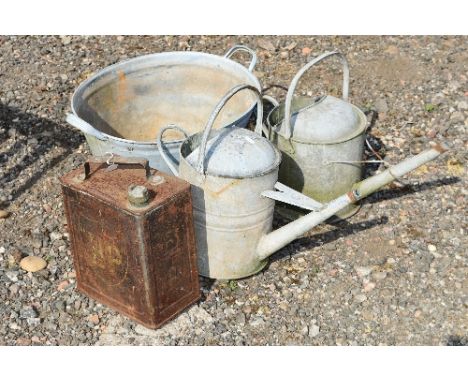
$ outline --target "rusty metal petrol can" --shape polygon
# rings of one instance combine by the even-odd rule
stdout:
[[[91,157],[82,168],[74,170],[61,178],[62,188],[74,263],[77,276],[77,289],[100,302],[114,309],[149,328],[158,328],[200,298],[192,213],[192,201],[189,183],[149,168],[148,161],[129,158],[117,157],[111,162]]]

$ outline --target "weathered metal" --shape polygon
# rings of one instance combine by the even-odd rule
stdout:
[[[377,191],[386,185],[430,161],[434,160],[448,149],[445,145],[432,143],[431,148],[426,150],[415,156],[408,158],[380,173],[355,184],[350,189],[350,190],[337,198],[324,205],[322,209],[310,213],[262,237],[258,244],[257,251],[257,255],[260,261],[266,258],[292,241],[300,237],[309,230],[319,224],[335,215],[344,208],[356,202]]]
[[[279,172],[279,180],[288,186],[322,203],[327,203],[345,192],[355,183],[362,179],[362,159],[367,119],[361,110],[348,102],[349,70],[346,58],[338,52],[327,52],[308,63],[298,72],[290,84],[284,104],[279,105],[269,96],[269,101],[276,105],[267,117],[268,135],[283,154],[283,160]],[[338,56],[343,66],[343,100],[329,95],[317,98],[303,97],[293,97],[297,84],[305,72],[321,61],[332,56]],[[304,213],[283,205],[278,212],[287,217],[294,218]],[[351,205],[336,215],[343,219],[357,212],[358,205]]]
[[[221,99],[208,121],[204,133],[195,134],[186,139],[181,146],[179,170],[179,176],[192,184],[195,232],[197,245],[198,267],[200,274],[207,277],[221,279],[234,279],[244,277],[259,272],[266,264],[266,260],[259,261],[255,254],[255,249],[260,237],[271,230],[274,206],[274,201],[260,195],[263,191],[272,189],[277,180],[281,154],[269,141],[261,136],[263,110],[258,90],[248,85],[240,85],[235,87]],[[225,129],[221,131],[212,131],[213,123],[223,107],[232,96],[243,89],[248,89],[255,93],[259,99],[255,132],[244,129]]]
[[[261,97],[256,89],[248,85],[240,85],[233,88],[218,104],[208,122],[204,132],[192,135],[182,143],[180,151],[179,176],[192,184],[195,232],[197,246],[198,266],[200,274],[207,277],[219,279],[233,279],[242,278],[258,272],[266,265],[268,256],[342,209],[416,167],[440,155],[440,150],[432,149],[388,170],[387,175],[377,175],[356,185],[350,197],[346,194],[327,204],[322,204],[307,198],[299,198],[285,186],[277,182],[281,154],[269,141],[261,136],[263,107],[258,107],[257,124],[254,132],[244,129],[228,129],[213,132],[211,129],[217,114],[230,97],[242,90],[249,89]],[[292,195],[293,203],[299,203],[317,210],[271,233],[275,198],[289,203]]]
[[[72,171],[61,178],[62,188],[74,263],[77,276],[77,289],[91,297],[150,328],[157,328],[199,299],[200,295],[196,263],[196,255],[190,186],[187,182],[149,168],[148,162],[129,158],[116,157],[107,163],[100,158],[92,158],[81,168]]]
[[[213,108],[221,97],[234,85],[240,83],[247,83],[261,90],[261,85],[252,72],[256,62],[256,53],[244,46],[235,46],[228,51],[224,57],[200,52],[168,52],[142,56],[118,63],[105,68],[80,84],[73,95],[71,105],[73,113],[67,116],[67,121],[84,133],[93,155],[103,156],[108,152],[127,157],[142,157],[148,159],[152,167],[170,174],[170,169],[161,158],[156,146],[155,139],[160,129],[169,124],[180,125],[191,133],[201,131]],[[216,124],[215,129],[235,125],[245,127],[255,107],[255,100],[250,93],[240,94],[227,105]],[[173,131],[167,138],[166,150],[174,159],[178,159],[179,148],[182,141],[180,135]],[[252,56],[248,69],[229,58],[237,51],[246,51]]]

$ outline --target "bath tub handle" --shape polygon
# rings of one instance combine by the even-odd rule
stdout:
[[[74,114],[69,113],[68,115],[67,113],[66,121],[71,125],[86,134],[94,137],[99,140],[104,141],[110,140],[109,139],[109,137],[105,134],[99,131],[90,124],[77,116]]]
[[[224,56],[224,58],[230,59],[233,54],[238,51],[243,51],[248,53],[251,57],[250,63],[248,68],[249,72],[252,72],[256,64],[257,60],[257,56],[255,52],[250,48],[246,46],[242,45],[236,45],[234,46],[228,50]]]

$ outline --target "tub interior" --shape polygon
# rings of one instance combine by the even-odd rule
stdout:
[[[123,65],[113,68],[102,75],[98,75],[79,89],[73,98],[73,106],[76,114],[97,129],[112,136],[137,141],[154,141],[161,128],[173,123],[192,134],[203,130],[213,109],[228,90],[237,85],[244,83],[259,87],[258,82],[254,82],[248,72],[236,69],[236,65],[223,65],[219,62],[208,63],[190,60],[194,62],[169,63],[159,64],[147,62],[141,65]],[[215,129],[228,125],[240,119],[256,104],[256,98],[253,92],[245,89],[232,97],[219,115],[214,125]],[[181,133],[170,130],[165,133],[165,141],[181,139]]]

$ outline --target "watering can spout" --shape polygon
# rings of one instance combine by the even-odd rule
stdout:
[[[424,164],[435,159],[441,154],[448,150],[447,146],[442,143],[431,143],[431,148],[422,152],[415,156],[408,158],[384,171],[355,184],[350,191],[325,205],[321,210],[312,212],[270,233],[265,235],[261,238],[257,247],[257,255],[260,260],[266,259],[275,252],[301,236],[308,231],[334,215],[345,207],[367,196]]]

